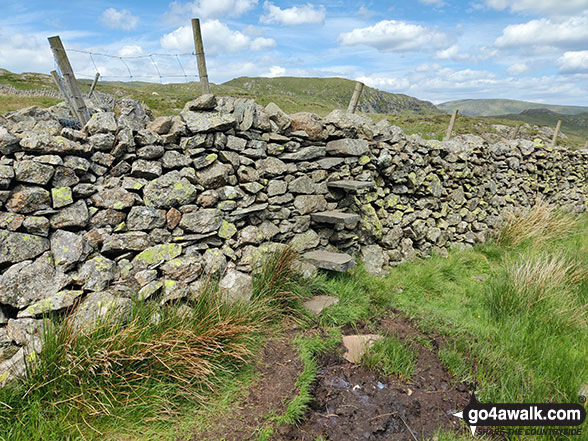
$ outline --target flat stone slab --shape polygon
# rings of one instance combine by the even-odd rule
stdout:
[[[355,260],[352,256],[345,253],[335,253],[326,251],[322,251],[314,251],[308,252],[303,255],[303,259],[304,259],[312,263],[319,268],[335,271],[343,272],[355,266]]]
[[[339,299],[335,297],[324,295],[318,295],[311,298],[303,303],[304,308],[317,318],[322,311],[330,306],[335,304],[339,302]]]
[[[311,219],[316,222],[335,224],[343,224],[347,226],[350,226],[360,221],[360,216],[356,214],[337,211],[323,211],[325,212],[311,213]]]
[[[329,188],[339,189],[347,191],[357,191],[363,189],[369,188],[373,188],[375,184],[374,182],[365,181],[343,180],[338,181],[333,181],[326,183]]]
[[[346,350],[343,355],[344,359],[352,363],[359,363],[368,348],[374,344],[376,340],[382,338],[382,336],[375,334],[368,334],[364,335],[355,335],[343,336],[342,339],[343,344]]]

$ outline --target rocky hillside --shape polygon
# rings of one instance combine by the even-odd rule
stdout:
[[[355,85],[354,81],[341,78],[304,78],[294,77],[260,78],[241,77],[222,84],[223,85],[246,90],[259,97],[272,97],[276,95],[285,95],[295,102],[302,103],[306,101],[322,105],[326,108],[346,108],[352,95]],[[416,98],[401,94],[395,94],[382,91],[366,86],[363,90],[358,109],[362,112],[369,113],[392,114],[412,113],[419,114],[439,114],[438,110],[431,102],[420,100]],[[288,106],[284,106],[284,110],[289,110]]]

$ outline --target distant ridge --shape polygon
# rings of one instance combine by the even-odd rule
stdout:
[[[580,106],[575,106],[553,105],[506,99],[467,99],[463,100],[456,100],[443,103],[436,105],[439,109],[447,113],[451,112],[457,108],[461,114],[469,116],[497,116],[509,114],[518,114],[524,111],[532,109],[546,109],[564,115],[573,115],[588,112],[588,107]]]

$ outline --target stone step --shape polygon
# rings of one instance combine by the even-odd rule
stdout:
[[[355,266],[355,259],[351,255],[344,253],[337,253],[320,250],[305,253],[302,257],[319,268],[340,272],[344,272]]]
[[[355,224],[361,220],[360,216],[356,214],[337,211],[325,211],[323,212],[311,213],[311,219],[316,222],[335,224],[343,224],[347,226],[351,226]]]
[[[338,189],[351,192],[356,192],[361,189],[372,188],[375,186],[375,183],[370,181],[341,180],[337,181],[331,181],[326,184],[330,188]]]

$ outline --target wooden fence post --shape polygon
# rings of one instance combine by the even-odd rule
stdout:
[[[588,149],[588,140],[587,140],[584,146],[584,149]]]
[[[73,71],[65,50],[59,36],[49,37],[48,39],[56,61],[63,76],[65,84],[69,93],[71,101],[74,107],[74,111],[78,118],[82,127],[87,123],[90,118],[90,115],[82,96]]]
[[[514,133],[512,137],[512,139],[516,139],[517,135],[518,136],[522,123],[517,123]]]
[[[88,98],[91,98],[100,76],[100,74],[101,73],[97,72],[91,86],[90,90],[88,94]]]
[[[555,130],[553,138],[551,143],[551,147],[555,147],[557,139],[561,126],[562,121],[560,120],[558,120]]]
[[[57,71],[54,70],[50,73],[56,85],[57,85],[61,95],[63,96],[65,101],[72,111],[72,112],[76,113],[75,108],[75,107],[67,90],[67,89],[64,84],[62,79],[57,72]]]
[[[210,94],[210,89],[207,72],[205,57],[199,19],[195,18],[192,21],[192,27],[194,40],[195,50],[196,55],[202,94]]]
[[[443,140],[444,141],[449,141],[451,138],[451,134],[452,134],[456,118],[458,113],[458,109],[455,109],[452,114],[448,128],[445,136]]]
[[[355,86],[351,99],[348,106],[347,113],[355,113],[361,94],[364,87],[364,84],[358,81]]]

